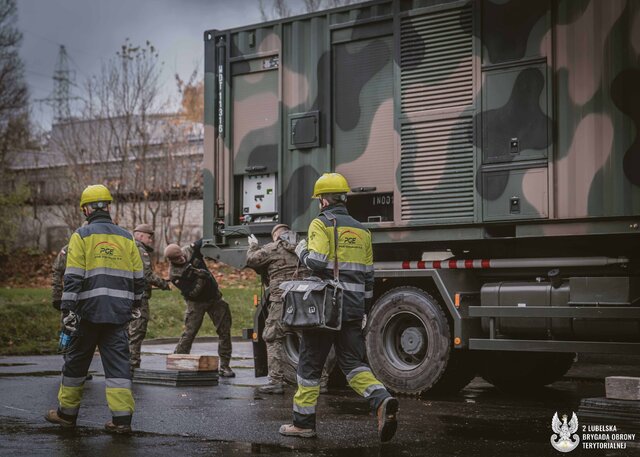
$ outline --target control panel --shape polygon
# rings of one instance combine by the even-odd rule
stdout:
[[[277,214],[276,201],[276,173],[269,173],[271,174],[245,175],[243,178],[243,198],[242,211],[244,218],[248,215],[252,217],[258,215]]]

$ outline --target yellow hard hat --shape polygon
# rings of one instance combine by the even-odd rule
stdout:
[[[318,198],[324,194],[349,193],[350,189],[348,183],[344,176],[338,173],[325,173],[315,182],[312,198]]]
[[[97,185],[90,185],[86,187],[82,193],[80,201],[80,206],[81,208],[88,204],[92,203],[101,202],[105,202],[109,203],[113,201],[110,191],[103,185],[99,184]]]

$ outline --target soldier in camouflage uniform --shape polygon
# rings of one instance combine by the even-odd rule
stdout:
[[[230,336],[232,322],[229,304],[223,299],[216,280],[208,269],[200,251],[202,239],[188,246],[182,247],[175,244],[170,244],[165,248],[164,255],[170,263],[170,280],[181,292],[185,300],[187,307],[185,315],[185,328],[175,349],[174,354],[189,354],[194,340],[202,324],[205,313],[209,315],[219,336],[218,353],[220,359],[219,368],[219,375],[223,377],[236,377],[230,366],[230,362],[232,351],[231,334]]]
[[[63,291],[63,280],[66,264],[68,245],[66,245],[61,248],[52,265],[51,281],[52,283],[52,305],[56,310],[60,311],[60,308]]]
[[[158,276],[154,273],[150,255],[155,251],[151,246],[154,238],[154,231],[150,225],[146,224],[140,224],[134,228],[133,234],[143,263],[144,275],[146,282],[146,288],[141,301],[140,312],[140,316],[129,323],[129,336],[130,362],[132,373],[135,368],[140,368],[141,356],[141,345],[146,335],[150,312],[149,311],[149,301],[151,297],[152,286],[165,290],[170,290],[169,282]]]
[[[282,282],[296,278],[303,278],[309,276],[309,270],[303,266],[299,267],[299,262],[295,252],[297,236],[286,224],[278,224],[272,230],[271,234],[273,242],[259,248],[257,239],[252,234],[249,238],[249,249],[247,253],[247,266],[254,269],[268,279],[268,285],[270,290],[269,299],[269,311],[262,337],[266,344],[269,370],[269,384],[263,386],[258,389],[260,393],[277,394],[284,394],[283,349],[283,343],[285,336],[281,323],[282,309],[282,290],[278,287]],[[321,390],[326,392],[327,388],[329,373],[335,362],[335,358],[330,357],[324,367],[321,379]]]

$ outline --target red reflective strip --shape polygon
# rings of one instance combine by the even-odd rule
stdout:
[[[486,259],[483,259],[481,262],[481,268],[486,269],[490,268],[490,260]]]
[[[450,260],[448,263],[450,269],[456,269],[457,267],[457,261],[455,260]]]
[[[469,269],[473,268],[473,260],[468,259],[464,261],[464,264],[465,268],[469,268]]]
[[[402,269],[410,269],[410,262],[408,261],[403,261],[402,264]]]
[[[441,267],[441,261],[434,261],[433,264],[433,268],[436,269],[440,269]]]
[[[423,261],[418,261],[417,264],[417,268],[420,269],[425,269],[425,262]]]

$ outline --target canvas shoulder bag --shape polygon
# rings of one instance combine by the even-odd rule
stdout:
[[[325,280],[315,277],[310,277],[303,280],[295,280],[284,282],[279,286],[283,291],[283,305],[282,324],[293,330],[314,329],[340,330],[342,318],[343,289],[340,284],[339,279],[338,254],[338,237],[337,222],[335,216],[328,211],[323,213],[333,224],[334,234],[334,265],[333,272],[335,277],[331,280]]]

